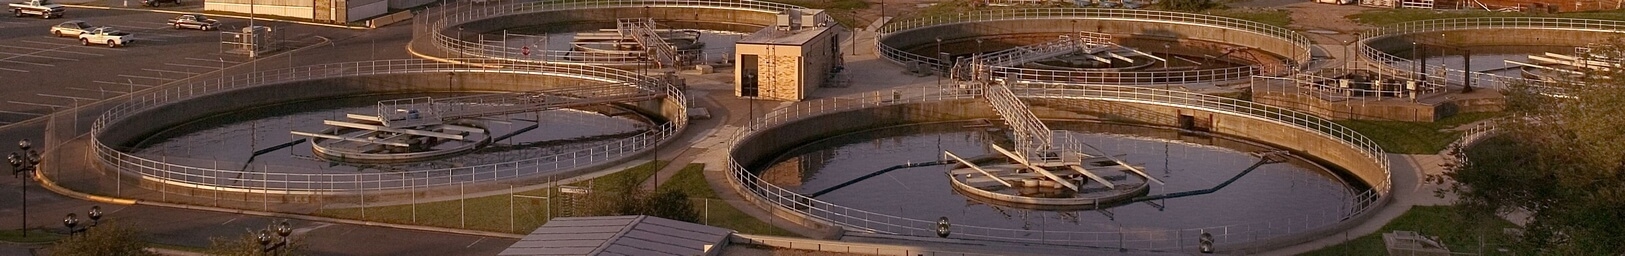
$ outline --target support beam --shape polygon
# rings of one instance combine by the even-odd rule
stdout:
[[[1104,185],[1109,188],[1115,188],[1114,184],[1103,178],[1077,165],[1068,165],[1071,169],[1083,175]]]
[[[949,157],[973,169],[1008,187],[1015,187],[1014,185],[991,173],[983,169],[971,162],[965,160],[960,157],[955,155],[948,151],[944,151],[944,155]]]
[[[1160,185],[1162,185],[1165,183],[1153,177],[1144,171],[1108,154],[1093,146],[1086,143],[1079,143],[1097,152],[1101,153],[1102,156],[1107,158],[1119,165],[1127,168],[1131,171],[1136,173],[1147,179],[1155,182]]]
[[[324,125],[336,126],[350,128],[370,130],[397,133],[440,138],[458,140],[465,140],[464,136],[460,135],[426,131],[405,129],[392,128],[383,126],[328,120],[323,120]]]
[[[292,135],[316,138],[330,139],[365,143],[387,145],[405,147],[411,146],[405,143],[376,140],[359,139],[325,134],[294,131],[289,131]]]

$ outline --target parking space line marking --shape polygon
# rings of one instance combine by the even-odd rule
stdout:
[[[55,108],[68,108],[65,106],[56,105],[37,103],[23,102],[13,101],[8,101],[6,102],[17,104],[48,107]]]
[[[70,96],[59,95],[51,94],[37,93],[36,95],[40,96],[49,97],[61,98],[79,100],[83,100],[94,101],[99,99],[93,98],[82,97]]]
[[[217,70],[221,68],[220,66],[215,66],[193,65],[185,64],[169,63],[165,63],[165,65],[176,66],[186,67],[201,68],[205,68],[210,69]]]
[[[233,64],[240,63],[242,62],[230,61],[225,61],[221,59],[209,59],[190,57],[188,57],[184,59],[197,61],[214,62],[218,62],[216,63],[223,62],[229,64]]]
[[[51,45],[62,46],[65,45],[61,43],[43,42],[27,40],[18,40],[21,42]],[[102,47],[86,47],[82,49],[112,50],[113,51],[129,51],[125,49]],[[77,46],[79,42],[75,41],[67,46]]]
[[[0,52],[0,54],[7,54],[14,55],[18,57],[26,57],[39,58],[60,60],[69,61],[78,61],[78,59],[75,59],[58,57],[39,55],[36,54],[40,53],[45,51],[40,51],[38,52],[23,54],[4,52]],[[11,58],[6,58],[9,59]]]
[[[55,49],[35,48],[31,47],[27,47],[7,45],[0,45],[0,47],[13,48],[41,51],[57,52],[62,53],[77,54],[93,56],[106,56],[103,54],[90,53],[71,51],[67,51]]]
[[[467,246],[464,248],[470,248],[476,244],[482,241],[483,241],[484,237],[482,237],[471,243]]]
[[[137,84],[131,83],[121,83],[95,80],[94,83],[108,84],[124,86],[135,86],[143,88],[149,88],[153,86],[148,85]]]
[[[148,69],[144,68],[140,70],[147,71],[149,71],[165,73],[176,73],[190,75],[195,75],[199,73],[168,70],[154,69]]]
[[[108,93],[119,93],[119,94],[127,92],[120,90],[108,90],[104,88],[93,89],[78,87],[65,87],[65,88],[73,90],[83,91],[87,92]]]
[[[26,64],[40,66],[54,66],[56,65],[50,64],[45,64],[29,62],[8,60],[11,58],[19,57],[21,56],[15,56],[8,58],[4,59],[0,59],[0,62],[8,62],[13,63]]]
[[[0,70],[10,71],[17,72],[22,72],[26,73],[31,71],[25,70],[16,69],[6,68],[0,68]]]
[[[14,114],[17,115],[38,116],[44,116],[45,114],[32,113],[26,112],[20,112],[8,111],[0,110],[0,113]]]
[[[165,78],[153,77],[139,76],[129,75],[125,75],[121,74],[120,77],[133,78],[151,79],[158,80],[170,81],[179,80],[177,79]]]

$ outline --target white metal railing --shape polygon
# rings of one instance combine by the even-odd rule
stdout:
[[[673,138],[687,126],[688,118],[683,114],[670,117],[670,121],[648,131],[625,138],[593,144],[562,153],[532,156],[528,159],[463,167],[383,173],[305,173],[279,172],[276,166],[257,166],[249,171],[184,165],[123,152],[95,138],[116,128],[110,126],[141,112],[153,110],[168,104],[233,90],[317,79],[377,75],[462,72],[475,73],[517,73],[567,77],[608,82],[624,82],[639,89],[663,93],[666,100],[677,109],[687,109],[688,99],[670,81],[639,75],[631,71],[595,66],[555,65],[470,59],[459,60],[472,64],[463,65],[415,59],[411,60],[386,60],[313,65],[225,76],[216,80],[198,79],[169,87],[144,90],[130,96],[128,101],[112,107],[93,122],[91,131],[95,154],[103,163],[120,171],[137,174],[145,178],[178,185],[212,189],[258,191],[273,191],[287,193],[347,193],[361,190],[385,189],[454,184],[462,182],[500,180],[603,163],[645,151]]]
[[[1425,20],[1400,23],[1380,27],[1360,33],[1358,52],[1363,59],[1382,72],[1412,78],[1421,78],[1431,82],[1461,85],[1468,81],[1475,85],[1498,86],[1502,88],[1514,83],[1522,83],[1530,85],[1544,84],[1539,80],[1480,72],[1472,72],[1448,67],[1442,64],[1424,67],[1430,71],[1424,74],[1416,71],[1421,68],[1418,63],[1410,59],[1398,57],[1371,46],[1372,41],[1393,37],[1432,32],[1487,29],[1528,29],[1559,30],[1625,33],[1625,21],[1564,18],[1530,17],[1483,17],[1479,18],[1460,18]]]
[[[428,37],[434,46],[449,53],[454,53],[467,57],[475,57],[515,61],[543,63],[613,65],[651,65],[647,59],[623,54],[586,52],[562,50],[528,49],[522,45],[493,44],[461,39],[460,24],[502,16],[592,9],[638,7],[666,7],[720,9],[746,11],[774,14],[791,9],[802,9],[797,6],[773,2],[750,0],[544,0],[531,2],[495,3],[482,4],[459,2],[425,12],[414,21],[414,38]],[[683,51],[682,55],[693,55],[692,51]]]
[[[1355,131],[1318,116],[1277,107],[1217,96],[1140,87],[1099,85],[1091,86],[1068,85],[1064,88],[1046,88],[1020,87],[1012,88],[1016,94],[1029,98],[1085,99],[1138,103],[1194,108],[1273,122],[1326,136],[1362,153],[1363,157],[1382,168],[1384,178],[1376,183],[1371,189],[1359,192],[1344,206],[1309,215],[1284,217],[1269,221],[1219,226],[1176,229],[1159,229],[1128,231],[1053,231],[953,225],[952,235],[960,238],[1140,249],[1190,248],[1195,246],[1194,239],[1201,233],[1211,233],[1219,244],[1236,244],[1287,236],[1310,230],[1330,227],[1350,218],[1376,209],[1391,189],[1388,156],[1376,143]],[[737,152],[729,152],[729,179],[736,184],[745,198],[759,207],[791,211],[804,217],[825,221],[852,231],[915,236],[936,236],[935,220],[921,220],[841,206],[805,196],[762,179],[734,158]],[[884,106],[972,99],[979,96],[975,89],[924,87],[926,88],[873,93],[852,97],[822,99],[804,102],[775,110],[756,120],[735,135],[735,144],[749,140],[760,130],[786,125],[796,121],[831,113]]]
[[[1257,65],[1212,69],[1171,71],[1145,71],[1135,72],[1054,70],[1011,67],[996,67],[994,73],[1002,77],[1017,76],[1022,80],[1064,82],[1109,85],[1152,85],[1239,81],[1245,80],[1250,76],[1284,70],[1294,70],[1306,63],[1311,54],[1312,42],[1306,37],[1291,30],[1253,21],[1224,17],[1189,13],[1125,9],[1085,8],[1035,8],[1031,9],[997,9],[943,16],[930,16],[894,21],[882,27],[879,32],[884,36],[912,30],[939,26],[987,21],[1074,19],[1121,20],[1201,26],[1237,30],[1272,37],[1291,43],[1294,63],[1281,67],[1274,65]],[[885,43],[882,38],[877,45],[881,57],[904,66],[919,63],[938,70],[945,70],[953,65],[952,60],[941,60],[936,57],[918,55]]]

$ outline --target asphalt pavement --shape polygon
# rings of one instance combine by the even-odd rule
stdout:
[[[106,107],[92,103],[183,79],[203,79],[224,73],[231,74],[323,63],[412,58],[403,47],[412,37],[408,23],[372,30],[358,30],[260,20],[255,24],[274,26],[292,46],[302,50],[277,52],[257,59],[222,51],[220,31],[176,30],[163,22],[177,14],[133,10],[70,8],[66,17],[58,19],[41,19],[33,17],[0,17],[0,92],[0,132],[0,155],[15,152],[15,142],[24,138],[43,146],[44,116],[81,106]],[[110,221],[136,226],[149,234],[149,242],[188,247],[208,247],[212,238],[234,238],[278,220],[274,217],[140,205],[117,205],[73,199],[42,189],[36,181],[27,181],[27,227],[65,233],[61,220],[68,212],[84,216],[91,206],[101,206]],[[493,255],[517,241],[512,239],[358,225],[294,220],[296,239],[305,243],[305,250],[314,255]],[[112,26],[136,35],[139,40],[126,47],[82,46],[74,38],[50,36],[48,27],[70,20],[82,20],[100,26]],[[23,178],[0,177],[0,216],[17,216],[0,219],[0,228],[15,229],[23,227]],[[41,245],[0,244],[0,255],[29,255]],[[220,18],[227,30],[248,25],[246,19]],[[91,120],[98,111],[79,111],[81,120]],[[88,130],[82,126],[68,129]]]

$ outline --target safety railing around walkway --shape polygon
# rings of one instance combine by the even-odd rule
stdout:
[[[1532,17],[1483,17],[1479,18],[1460,18],[1425,20],[1393,24],[1365,31],[1360,33],[1358,51],[1362,59],[1384,73],[1426,80],[1433,83],[1442,83],[1460,86],[1469,81],[1475,86],[1504,88],[1516,82],[1537,87],[1545,82],[1539,80],[1474,71],[1469,71],[1451,67],[1439,63],[1423,66],[1414,60],[1393,55],[1371,46],[1372,41],[1393,37],[1435,32],[1487,29],[1525,29],[1556,30],[1625,33],[1625,21],[1564,18]]]
[[[455,54],[465,58],[479,58],[502,59],[514,61],[555,63],[562,64],[625,65],[644,66],[653,64],[652,60],[624,54],[562,50],[548,50],[545,45],[515,45],[506,43],[506,38],[500,43],[466,40],[459,26],[466,23],[503,16],[591,9],[641,7],[724,9],[767,13],[772,14],[803,7],[773,2],[749,0],[545,0],[530,2],[515,2],[497,1],[484,3],[458,2],[427,11],[414,21],[414,38],[431,40],[434,46],[449,54]],[[604,21],[614,21],[612,17]]]
[[[1272,122],[1326,136],[1360,152],[1375,165],[1381,166],[1384,178],[1368,190],[1359,192],[1342,207],[1322,211],[1318,214],[1280,218],[1272,221],[1205,227],[1124,231],[1055,231],[954,225],[951,232],[954,237],[961,238],[1151,250],[1195,247],[1196,237],[1203,233],[1211,233],[1219,244],[1237,244],[1290,236],[1301,232],[1334,226],[1350,218],[1376,209],[1391,189],[1388,156],[1375,142],[1353,130],[1326,119],[1309,114],[1252,102],[1204,94],[1128,86],[1070,86],[1063,88],[1016,87],[1013,92],[1025,98],[1085,99],[1151,104],[1200,109]],[[913,236],[936,236],[936,220],[922,220],[842,206],[806,196],[766,181],[744,166],[729,153],[729,177],[742,191],[746,198],[761,207],[793,212],[799,215],[841,226],[852,231]],[[736,142],[750,140],[756,131],[780,126],[811,117],[844,111],[893,105],[938,102],[979,97],[975,91],[956,88],[925,88],[872,93],[854,97],[828,98],[804,102],[775,110],[754,121],[735,136]]]
[[[994,71],[1003,74],[1017,74],[1028,80],[1067,82],[1108,85],[1151,85],[1225,81],[1243,81],[1253,75],[1290,70],[1294,66],[1306,63],[1311,54],[1312,44],[1308,38],[1291,30],[1257,22],[1225,17],[1189,13],[1125,9],[1087,8],[1033,8],[1029,9],[1002,9],[972,12],[952,15],[919,17],[894,21],[882,27],[879,32],[883,34],[877,45],[881,57],[903,66],[922,65],[932,70],[945,71],[953,65],[953,60],[943,60],[935,56],[923,56],[883,43],[886,36],[907,31],[938,26],[990,21],[1087,19],[1092,20],[1122,20],[1210,27],[1234,30],[1262,35],[1290,42],[1293,48],[1292,53],[1286,53],[1297,64],[1267,64],[1225,68],[1198,70],[1126,72],[1104,71],[1073,71],[1004,67]]]
[[[465,59],[466,65],[414,59],[410,60],[386,60],[313,65],[226,76],[213,80],[202,79],[167,87],[136,92],[127,102],[117,105],[102,114],[92,123],[91,130],[95,153],[102,163],[119,171],[135,174],[148,179],[176,185],[208,189],[255,192],[272,190],[292,194],[329,193],[346,193],[359,190],[399,189],[483,181],[501,180],[600,164],[649,150],[680,133],[687,126],[687,115],[667,117],[670,121],[636,135],[580,147],[561,153],[529,156],[520,160],[452,168],[378,173],[304,173],[279,171],[277,166],[256,166],[248,170],[170,163],[163,157],[143,156],[122,151],[97,139],[99,135],[108,132],[121,132],[114,125],[138,113],[154,110],[168,104],[228,91],[293,82],[332,78],[379,75],[435,73],[512,73],[567,77],[608,82],[624,82],[639,89],[663,93],[666,101],[677,109],[687,109],[688,99],[669,81],[640,75],[631,71],[592,66],[556,65]]]

